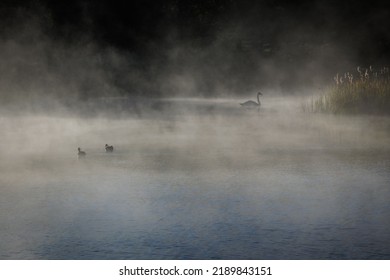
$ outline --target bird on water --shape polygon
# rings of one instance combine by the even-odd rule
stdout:
[[[258,92],[257,95],[257,102],[258,100],[257,104],[255,101],[250,100],[243,103],[240,103],[240,105],[246,108],[259,108],[261,106],[261,102],[260,101],[259,96],[263,94],[260,92]]]
[[[86,156],[86,152],[81,150],[80,146],[78,149],[78,158],[82,158]]]
[[[113,152],[114,148],[111,144],[111,146],[107,144],[105,144],[105,148],[106,152]]]

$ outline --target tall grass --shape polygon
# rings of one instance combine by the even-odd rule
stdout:
[[[342,75],[337,74],[334,78],[335,83],[322,95],[312,99],[310,103],[304,106],[304,111],[355,114],[363,113],[374,114],[390,114],[390,74],[388,66],[377,71],[371,66],[368,68],[357,67],[356,73],[346,73]]]

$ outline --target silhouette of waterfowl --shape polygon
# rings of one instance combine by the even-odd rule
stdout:
[[[114,148],[112,145],[110,146],[107,144],[105,144],[105,148],[106,152],[113,152]]]
[[[78,149],[78,158],[82,158],[86,156],[86,152],[81,150],[80,146]]]
[[[257,104],[255,101],[250,100],[243,103],[240,103],[240,105],[246,108],[260,108],[261,104],[259,97],[263,93],[259,92],[257,94],[257,102],[258,100]]]

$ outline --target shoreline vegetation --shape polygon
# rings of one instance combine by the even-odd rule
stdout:
[[[361,114],[390,115],[390,76],[389,67],[384,67],[378,70],[371,66],[368,68],[357,67],[356,72],[352,73],[348,72],[341,75],[337,73],[334,79],[335,83],[323,94],[316,97],[312,97],[311,101],[303,105],[304,112],[321,113],[348,114]]]

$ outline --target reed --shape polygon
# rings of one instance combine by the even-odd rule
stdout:
[[[356,73],[345,73],[342,75],[337,74],[334,78],[335,83],[323,94],[318,97],[313,98],[309,103],[304,105],[303,111],[350,114],[358,114],[362,113],[373,114],[390,114],[390,75],[388,67],[384,67],[378,71],[371,67],[365,68],[357,67]]]

